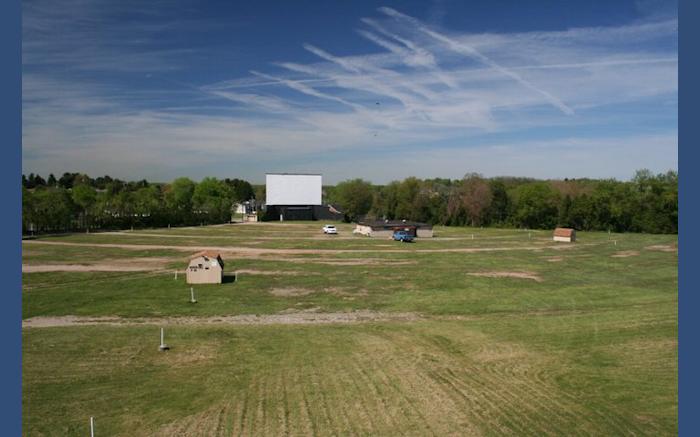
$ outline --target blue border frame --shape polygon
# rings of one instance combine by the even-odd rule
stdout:
[[[698,251],[697,246],[700,242],[700,232],[696,223],[699,207],[694,189],[699,186],[700,174],[695,167],[698,161],[698,134],[697,107],[699,94],[697,81],[700,76],[700,61],[697,55],[697,49],[700,36],[696,20],[700,14],[700,2],[693,0],[682,0],[679,6],[679,88],[679,119],[679,305],[679,410],[679,435],[695,436],[700,434],[700,420],[698,412],[700,377],[697,373],[700,357],[696,335],[700,329],[700,319],[697,314],[700,298],[697,292],[700,287],[700,280],[697,275]]]
[[[3,304],[0,308],[0,335],[4,359],[0,361],[1,379],[0,411],[3,435],[22,435],[21,296],[21,188],[20,184],[21,166],[21,0],[3,0],[0,4],[0,46],[2,50],[3,66],[0,70],[2,89],[0,101],[2,115],[0,125],[3,143],[0,178],[4,190],[3,203],[7,213],[0,216],[5,231],[0,236],[4,266],[11,268],[14,274],[6,277],[3,293]],[[700,317],[696,314],[700,297],[696,292],[700,287],[700,280],[695,273],[698,257],[696,248],[700,241],[700,230],[695,222],[699,208],[693,188],[700,186],[700,175],[694,167],[698,160],[700,144],[696,116],[698,97],[697,81],[700,76],[700,62],[696,55],[700,32],[695,19],[700,15],[700,3],[696,0],[681,0],[679,7],[679,84],[683,85],[679,93],[679,171],[680,177],[679,261],[679,435],[700,435],[700,418],[697,413],[700,385],[700,377],[697,372],[700,356],[695,335],[700,329]]]
[[[3,301],[0,307],[0,333],[3,355],[0,365],[2,394],[0,398],[0,410],[2,418],[2,434],[10,436],[22,435],[22,407],[21,316],[21,119],[21,0],[2,0],[0,10],[0,45],[3,58],[3,65],[0,69],[0,83],[2,87],[0,94],[1,115],[0,130],[2,134],[3,158],[0,162],[0,183],[3,188],[3,207],[7,213],[0,215],[4,232],[0,233],[0,247],[2,247],[2,262],[6,269],[12,272],[3,283],[2,297]]]

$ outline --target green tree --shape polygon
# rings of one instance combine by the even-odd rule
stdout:
[[[58,188],[41,188],[30,194],[28,201],[28,205],[31,209],[27,213],[27,222],[32,224],[38,232],[57,231],[65,231],[70,229],[72,224],[74,205],[71,200],[70,196],[66,190]]]
[[[224,182],[212,177],[207,177],[196,185],[192,199],[195,211],[200,218],[204,217],[206,222],[226,222],[231,220],[231,207],[233,203],[231,188]]]
[[[96,201],[96,192],[94,188],[84,183],[80,183],[72,188],[72,199],[75,205],[80,208],[81,224],[82,227],[89,230],[90,226],[90,217],[91,209],[94,205]]]
[[[161,209],[162,205],[161,193],[157,186],[153,185],[147,185],[149,186],[142,187],[135,191],[133,196],[134,206],[134,211],[141,225],[155,224]]]
[[[166,187],[165,196],[165,202],[167,207],[174,222],[180,224],[188,223],[192,214],[193,202],[193,197],[196,185],[193,181],[185,177],[174,179],[170,185]]]
[[[495,180],[489,180],[490,190],[492,194],[492,199],[491,204],[486,215],[487,217],[486,222],[489,223],[501,224],[501,225],[505,224],[510,213],[511,203],[505,184],[500,180]]]
[[[420,181],[414,177],[409,177],[398,184],[396,195],[396,208],[394,213],[395,219],[404,219],[415,220],[417,213],[414,207],[414,203],[421,187]]]
[[[553,228],[556,224],[558,213],[557,207],[558,199],[558,195],[547,182],[531,182],[520,186],[515,189],[515,207],[513,219],[516,225],[531,228],[535,228],[548,229]]]
[[[333,203],[338,203],[344,213],[349,220],[356,220],[360,217],[365,215],[370,211],[374,197],[374,190],[371,184],[361,179],[355,179],[338,183],[333,191],[332,198]]]
[[[485,223],[492,200],[492,195],[489,183],[479,174],[473,173],[465,175],[458,185],[454,186],[448,204],[448,212],[455,221],[459,223],[465,221],[472,226],[479,226]]]

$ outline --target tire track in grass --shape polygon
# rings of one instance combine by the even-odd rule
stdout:
[[[401,423],[418,428],[423,428],[421,432],[422,436],[426,430],[435,436],[434,432],[430,427],[425,417],[418,409],[414,408],[412,404],[408,399],[404,390],[389,378],[383,367],[392,367],[394,370],[396,365],[392,359],[386,360],[382,360],[382,366],[377,366],[377,360],[373,359],[366,360],[366,366],[371,369],[372,373],[378,376],[382,386],[386,387],[394,393],[393,399],[397,400],[398,407],[403,415]],[[419,420],[415,420],[416,415]]]
[[[400,363],[395,363],[393,378],[388,377],[389,383],[411,407],[419,417],[431,435],[440,436],[454,432],[452,426],[445,429],[441,419],[445,418],[445,413],[449,414],[452,424],[455,416],[461,416],[460,424],[465,423],[465,417],[461,415],[461,410],[453,402],[448,406],[444,405],[440,396],[435,396],[435,387],[431,384],[426,384],[427,379],[421,376],[422,370],[406,359],[401,359]],[[472,426],[467,434],[471,435],[478,435],[477,431]],[[440,414],[425,415],[422,411],[439,411]],[[429,400],[425,397],[424,392],[432,393]],[[458,432],[465,433],[464,428]],[[411,396],[406,394],[407,388]],[[442,408],[434,407],[441,404]],[[411,398],[416,395],[416,399]]]
[[[442,369],[441,376],[456,390],[463,395],[467,391],[476,389],[482,396],[490,398],[500,416],[510,424],[512,428],[518,429],[518,435],[533,435],[532,430],[538,429],[537,436],[544,430],[539,430],[539,423],[532,418],[527,414],[522,413],[523,410],[533,411],[528,399],[516,399],[506,386],[494,381],[493,387],[504,387],[500,389],[491,388],[491,384],[476,377],[470,375],[475,372],[475,368],[464,372],[465,376],[469,378],[473,384],[470,384],[458,376],[449,367]]]
[[[241,435],[241,429],[242,431],[241,422],[241,418],[243,414],[244,408],[244,402],[241,398],[235,400],[235,409],[232,415],[230,427],[230,431],[229,435]]]
[[[475,413],[476,409],[468,404],[470,414],[464,415],[463,399],[456,400],[452,395],[451,390],[430,377],[430,370],[433,366],[421,357],[426,354],[426,350],[433,350],[434,344],[423,342],[416,342],[414,337],[408,338],[404,334],[388,333],[384,332],[376,336],[371,349],[368,354],[375,357],[382,362],[389,362],[396,364],[391,368],[399,368],[403,370],[400,378],[402,382],[409,381],[413,384],[414,392],[421,394],[423,399],[427,399],[423,407],[430,411],[440,411],[432,416],[438,423],[447,428],[440,434],[453,433],[463,434],[465,431],[464,427],[468,428],[470,436],[481,434],[473,423],[488,422],[490,418]],[[455,422],[454,416],[461,417],[461,421],[458,426],[459,431],[453,431]],[[435,405],[446,407],[436,410]],[[446,417],[445,411],[449,411],[450,417]],[[430,394],[426,397],[425,392]]]
[[[219,408],[219,411],[216,417],[215,424],[213,428],[214,433],[208,434],[211,435],[218,436],[223,434],[225,426],[225,419],[228,414],[228,405],[226,404]]]
[[[336,411],[339,411],[344,429],[340,434],[360,435],[355,421],[348,415],[358,411],[357,405],[351,405],[347,400],[352,399],[351,394],[347,386],[341,383],[340,375],[345,374],[344,370],[339,368],[336,364],[338,360],[330,360],[326,364],[326,368],[330,373],[328,380],[331,391],[337,395],[337,406]]]
[[[267,430],[266,421],[267,418],[266,413],[266,408],[267,400],[265,396],[266,387],[268,382],[268,376],[267,372],[264,372],[258,383],[256,388],[257,396],[255,411],[255,419],[251,429],[252,429],[258,432],[261,430]]]
[[[401,364],[400,369],[396,376],[402,385],[406,386],[417,399],[413,401],[414,407],[421,411],[430,411],[434,413],[428,416],[420,413],[433,435],[440,436],[454,433],[454,427],[448,425],[455,425],[454,417],[460,417],[459,426],[466,423],[470,422],[463,412],[448,396],[440,395],[441,389],[425,376],[424,371],[406,358]],[[468,435],[474,435],[479,434],[470,423]],[[442,421],[446,416],[450,416],[446,423]],[[458,433],[465,433],[465,429],[460,429]],[[433,414],[438,410],[441,414]]]
[[[306,380],[310,382],[314,394],[313,399],[320,408],[316,408],[316,411],[321,411],[324,424],[324,426],[318,429],[324,433],[329,433],[336,436],[335,416],[330,410],[328,401],[322,383],[318,377],[317,370],[320,364],[318,362],[314,364],[316,365],[304,367],[309,370]]]
[[[279,427],[282,432],[276,435],[282,435],[289,436],[289,408],[287,391],[286,380],[287,375],[285,370],[279,370],[277,373],[277,382],[275,385],[275,391],[282,394],[277,406],[277,418]]]
[[[472,387],[465,381],[465,377],[471,379],[473,383],[480,386],[483,391],[490,390],[493,395],[502,401],[509,411],[514,411],[517,418],[521,417],[532,425],[533,429],[544,426],[549,429],[551,421],[549,417],[544,417],[540,406],[549,402],[555,402],[557,395],[553,393],[546,397],[543,403],[538,396],[531,396],[531,393],[525,393],[520,387],[522,381],[512,376],[505,376],[501,374],[493,374],[486,368],[482,366],[471,366],[460,369],[463,376],[458,375],[451,367],[445,368],[445,373],[461,387]],[[550,410],[554,417],[558,416],[558,411]],[[541,429],[542,433],[547,433],[547,429]],[[491,389],[491,387],[501,387],[501,389]],[[479,375],[478,379],[472,375]],[[527,414],[522,413],[527,410]]]
[[[510,400],[508,411],[523,405],[531,406],[531,399],[536,399],[538,409],[547,410],[551,413],[539,421],[548,427],[555,426],[563,432],[568,432],[574,424],[579,424],[583,421],[589,422],[588,417],[582,412],[568,416],[572,420],[567,420],[568,410],[576,410],[580,411],[584,408],[577,399],[569,397],[567,393],[560,390],[552,389],[541,390],[545,387],[552,387],[552,381],[548,378],[543,378],[544,370],[534,373],[536,383],[529,380],[528,366],[522,370],[515,370],[523,367],[519,360],[514,364],[510,361],[505,363],[510,368],[502,372],[495,369],[482,361],[476,361],[472,364],[466,364],[461,360],[457,360],[452,357],[440,352],[440,361],[450,363],[452,367],[463,368],[464,372],[483,390],[487,390],[503,399],[504,394],[495,392],[489,387],[501,387],[505,383],[514,400]],[[533,365],[536,369],[548,367],[535,361]],[[427,348],[431,348],[431,343],[424,340],[420,343]],[[549,405],[553,402],[557,402],[559,409],[552,409]],[[544,411],[537,410],[534,414],[542,418]],[[556,417],[558,424],[550,424],[552,416]],[[480,375],[483,382],[472,375]],[[455,380],[462,380],[458,376],[454,375]],[[506,393],[505,399],[509,399]],[[486,349],[482,347],[480,351]]]
[[[366,360],[359,359],[352,361],[355,370],[359,377],[364,380],[367,386],[372,391],[374,399],[378,400],[378,408],[384,423],[390,430],[401,429],[403,421],[401,415],[397,413],[397,409],[390,401],[386,387],[378,383],[367,363]]]
[[[577,403],[573,403],[565,397],[562,391],[552,387],[552,379],[546,376],[550,374],[545,369],[549,365],[541,363],[529,364],[533,359],[526,360],[518,356],[512,357],[513,349],[519,349],[510,345],[506,345],[511,355],[507,360],[499,359],[488,361],[479,361],[474,364],[485,375],[491,375],[492,383],[498,383],[499,379],[507,378],[514,394],[520,399],[527,399],[538,400],[537,406],[540,411],[538,415],[546,414],[545,423],[557,427],[557,432],[570,431],[571,424],[579,424],[588,420],[581,410],[581,406]],[[483,347],[477,355],[495,352],[487,347]],[[533,373],[528,371],[534,369]]]
[[[376,405],[375,404],[376,399],[371,396],[367,397],[367,391],[362,389],[358,384],[358,380],[352,368],[343,367],[342,369],[337,366],[334,369],[334,373],[338,378],[338,380],[347,391],[349,386],[353,388],[353,399],[357,399],[354,411],[363,419],[364,419],[362,423],[369,425],[369,429],[367,433],[368,435],[378,434],[379,428],[373,418],[373,414],[368,408],[368,404]],[[372,411],[377,411],[374,407]]]
[[[486,435],[495,432],[496,435],[500,435],[513,432],[520,428],[514,425],[506,416],[505,421],[496,418],[503,415],[497,405],[489,397],[473,397],[465,393],[442,375],[436,369],[430,369],[427,373],[441,388],[444,393],[453,399],[457,404],[461,404],[466,408],[471,411],[475,405],[481,406],[486,404],[487,408],[481,416],[483,420],[482,426],[487,429]]]
[[[250,393],[251,387],[255,379],[255,375],[253,375],[246,388],[245,388],[242,402],[241,413],[239,422],[239,426],[238,435],[244,435],[244,431],[246,431],[248,427],[246,427],[249,416],[250,397]]]
[[[287,395],[289,422],[290,435],[315,435],[315,432],[312,420],[308,413],[306,405],[306,400],[303,393],[302,384],[300,384],[298,372],[290,373],[289,369],[286,370],[286,380],[285,384],[289,387],[287,391]]]
[[[312,412],[310,405],[309,398],[306,388],[305,390],[306,384],[299,382],[305,381],[300,372],[297,376],[297,382],[296,386],[302,395],[303,405],[303,412],[307,419],[311,427],[311,435],[315,436],[319,435],[319,428],[316,417],[312,414]]]
[[[222,434],[228,436],[234,435],[235,421],[239,414],[240,402],[236,401],[229,401],[229,413],[226,419],[226,425]]]
[[[564,390],[550,388],[556,385],[545,369],[554,367],[545,363],[537,363],[540,370],[530,374],[531,378],[522,377],[524,372],[515,371],[523,364],[510,362],[502,363],[506,366],[503,370],[496,366],[489,366],[484,363],[482,372],[491,373],[497,378],[504,378],[500,375],[509,374],[511,381],[518,381],[518,388],[524,392],[522,398],[543,399],[539,403],[540,407],[551,412],[546,423],[551,422],[551,417],[559,417],[560,427],[564,432],[570,432],[574,423],[581,429],[580,424],[585,423],[599,429],[593,433],[597,434],[606,432],[611,429],[615,429],[619,433],[624,433],[628,431],[626,421],[620,417],[610,417],[610,411],[616,410],[612,404],[607,415],[581,405],[581,399]],[[599,420],[593,420],[591,414],[597,416]],[[604,427],[600,427],[600,422],[608,424]],[[483,352],[487,347],[482,347]],[[552,408],[552,403],[557,408]]]

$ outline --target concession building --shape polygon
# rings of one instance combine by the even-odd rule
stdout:
[[[378,220],[376,221],[361,221],[357,223],[353,233],[374,237],[385,237],[390,238],[396,230],[403,230],[416,237],[433,237],[433,226],[425,223],[402,220]]]

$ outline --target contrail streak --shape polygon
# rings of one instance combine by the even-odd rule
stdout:
[[[454,40],[442,34],[428,28],[416,19],[388,7],[380,7],[380,11],[393,18],[406,20],[415,25],[418,30],[443,43],[452,50],[478,60],[507,76],[513,79],[522,85],[544,96],[551,104],[559,109],[564,113],[568,115],[573,115],[574,111],[555,96],[548,92],[537,87],[514,72],[500,65],[469,45]]]

